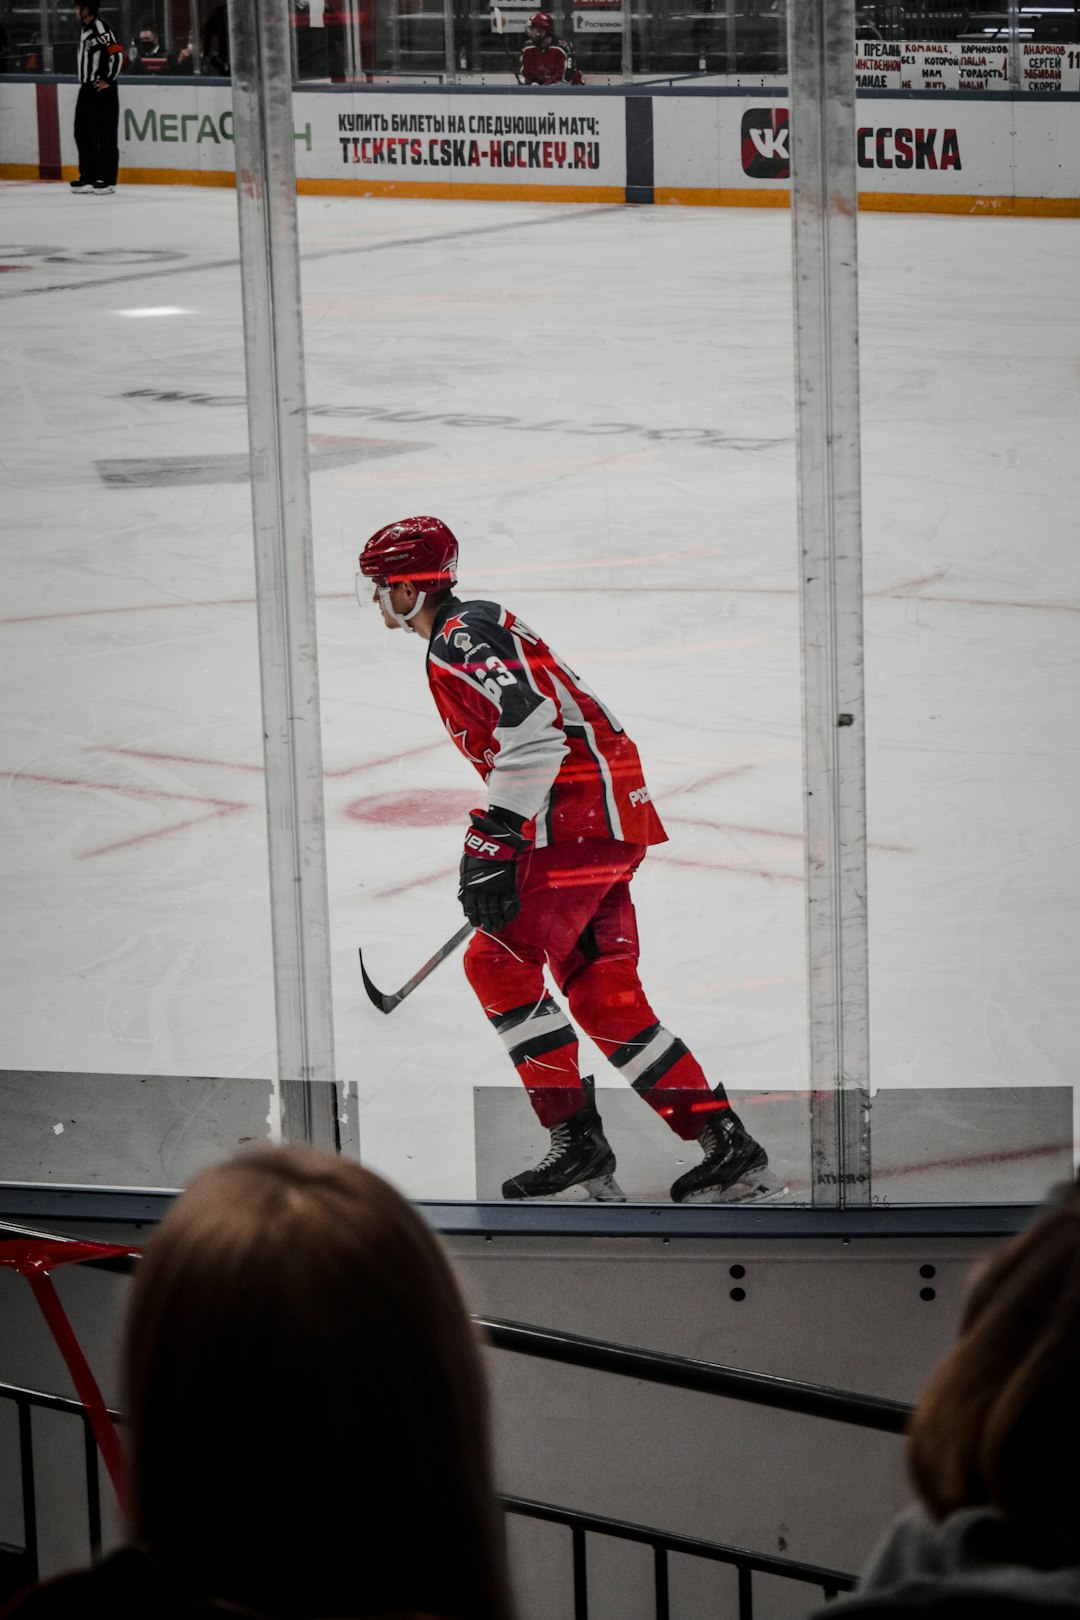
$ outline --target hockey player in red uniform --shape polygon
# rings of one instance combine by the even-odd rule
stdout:
[[[767,1155],[735,1116],[722,1084],[712,1088],[688,1047],[657,1020],[638,978],[638,935],[629,882],[649,847],[667,840],[643,777],[638,751],[613,714],[549,646],[513,613],[493,602],[455,596],[458,546],[449,528],[437,518],[418,516],[392,523],[375,533],[361,552],[357,597],[378,603],[386,627],[408,629],[427,641],[427,680],[450,738],[487,783],[487,805],[473,811],[461,858],[459,897],[475,932],[464,956],[466,976],[522,1079],[540,1123],[550,1131],[550,1149],[541,1162],[509,1179],[502,1188],[507,1199],[551,1196],[579,1184],[596,1199],[622,1199],[613,1175],[617,1164],[596,1109],[592,1080],[579,1073],[577,1033],[544,985],[545,963],[576,1021],[622,1075],[682,1140],[698,1140],[704,1156],[670,1188],[674,1201],[759,1197],[776,1190],[775,1178],[766,1177]]]
[[[584,81],[575,66],[573,47],[567,40],[554,38],[554,21],[552,15],[545,12],[538,12],[531,17],[527,30],[529,42],[522,50],[518,73],[519,82],[525,85],[549,86],[563,84],[581,85]]]

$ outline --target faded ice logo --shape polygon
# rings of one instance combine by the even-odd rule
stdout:
[[[742,168],[747,175],[756,178],[789,179],[790,172],[788,109],[784,108],[755,108],[747,111],[742,118],[741,143]]]

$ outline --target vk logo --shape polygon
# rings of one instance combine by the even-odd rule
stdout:
[[[741,150],[743,171],[753,178],[786,179],[790,176],[789,128],[787,108],[752,108],[743,115]]]
[[[789,161],[788,144],[788,127],[777,130],[762,128],[751,128],[748,133],[758,153],[767,161],[772,162],[778,159],[785,162]]]

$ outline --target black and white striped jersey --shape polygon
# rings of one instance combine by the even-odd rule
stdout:
[[[125,61],[125,52],[113,33],[99,18],[94,18],[82,25],[78,53],[78,75],[80,83],[87,84],[99,80],[115,82]]]

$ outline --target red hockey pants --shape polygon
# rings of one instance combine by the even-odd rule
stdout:
[[[681,1040],[661,1025],[647,1000],[638,976],[639,942],[629,882],[645,854],[645,846],[607,840],[589,840],[535,850],[523,860],[520,881],[521,910],[513,921],[497,934],[475,933],[464,956],[466,975],[526,1087],[539,1121],[549,1129],[584,1106],[575,1029],[544,986],[545,962],[578,1025],[681,1138],[695,1139],[715,1109],[729,1107],[722,1088],[711,1091],[703,1070]]]

